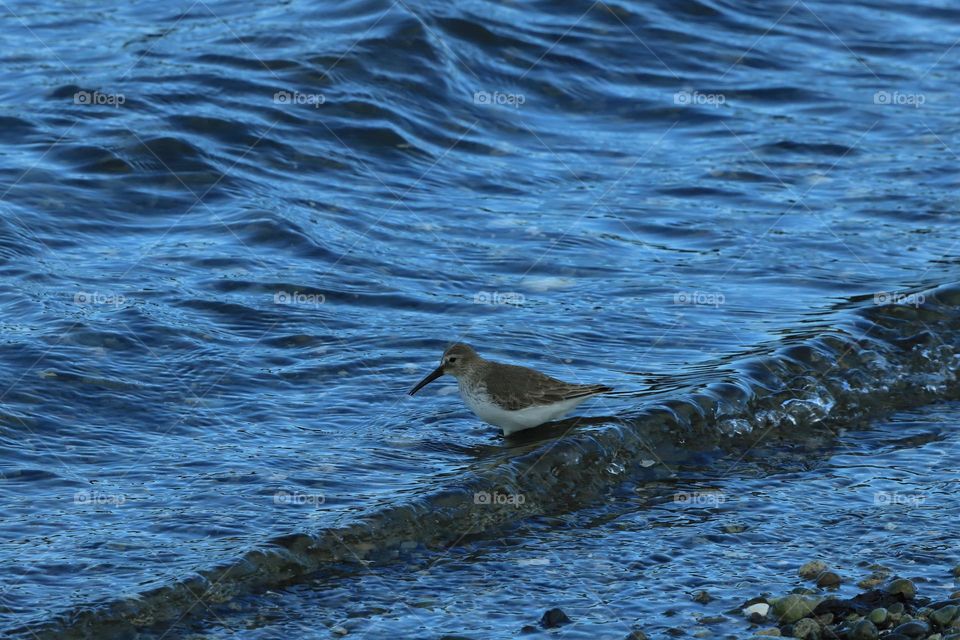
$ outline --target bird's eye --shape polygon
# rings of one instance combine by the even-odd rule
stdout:
[[[453,356],[455,357],[449,357],[448,360],[449,363],[454,363],[457,361],[457,357]]]

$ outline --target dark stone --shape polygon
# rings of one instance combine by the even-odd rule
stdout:
[[[682,636],[686,634],[686,630],[679,628],[676,627],[672,628],[666,629],[666,633],[671,636],[676,637]]]
[[[573,621],[559,608],[552,608],[544,613],[540,621],[541,626],[548,629],[558,627]]]
[[[893,630],[892,634],[899,634],[907,637],[916,639],[925,637],[929,631],[929,625],[922,621],[918,620],[914,620],[900,625]]]
[[[817,586],[823,588],[830,588],[839,586],[842,582],[842,578],[837,574],[831,571],[822,572],[817,579]]]
[[[706,604],[710,602],[714,599],[706,590],[699,590],[693,594],[692,599],[695,602],[702,604]]]
[[[944,628],[948,626],[952,620],[956,618],[960,612],[960,608],[955,605],[947,605],[936,609],[936,610],[931,613],[929,617],[931,621],[938,625],[939,627]]]
[[[649,640],[645,633],[640,630],[635,629],[627,636],[626,636],[625,640]]]
[[[887,592],[896,595],[901,595],[907,600],[912,600],[916,595],[916,586],[910,579],[894,579],[887,587]]]
[[[525,625],[520,629],[521,634],[525,634],[538,633],[539,629],[532,625]]]
[[[903,596],[899,594],[891,594],[885,590],[873,589],[862,593],[850,599],[829,598],[821,602],[814,610],[814,615],[820,615],[831,612],[837,619],[841,619],[852,613],[864,616],[876,608],[885,608],[892,611],[893,607],[900,606],[900,613],[904,612],[903,601]]]
[[[880,636],[876,627],[870,620],[863,619],[856,623],[850,630],[848,636],[850,640],[875,640]]]

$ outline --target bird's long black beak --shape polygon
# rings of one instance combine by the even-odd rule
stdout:
[[[422,388],[431,382],[445,374],[442,365],[438,367],[419,382],[409,393],[411,396],[417,393]]]

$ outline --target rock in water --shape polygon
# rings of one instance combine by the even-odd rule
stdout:
[[[762,618],[767,616],[770,609],[769,604],[762,602],[750,605],[742,610],[744,614],[749,617],[756,614]]]
[[[835,587],[841,584],[842,580],[839,575],[831,571],[825,571],[818,576],[816,585],[819,587],[826,588]]]
[[[895,579],[887,587],[887,592],[896,595],[898,594],[903,596],[906,600],[912,600],[916,595],[916,587],[913,582],[907,579]]]
[[[548,629],[558,627],[571,622],[571,619],[559,608],[552,608],[544,613],[540,621],[541,626]]]
[[[811,614],[818,603],[818,600],[807,598],[798,594],[790,594],[774,601],[772,608],[774,614],[781,622],[789,624],[797,621]]]
[[[827,565],[823,562],[819,560],[815,560],[806,563],[800,567],[798,574],[805,579],[814,579],[820,574],[827,570]]]

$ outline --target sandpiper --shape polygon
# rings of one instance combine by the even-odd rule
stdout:
[[[481,420],[501,428],[505,435],[538,426],[561,417],[590,397],[611,391],[611,387],[597,384],[587,385],[566,383],[529,368],[487,360],[481,357],[467,344],[455,343],[444,352],[439,366],[416,385],[408,394],[413,395],[429,383],[445,374],[450,374],[458,380],[460,394],[465,403]]]

